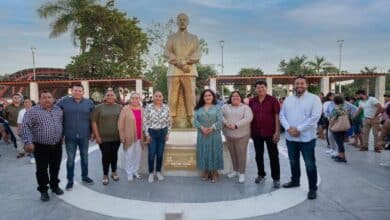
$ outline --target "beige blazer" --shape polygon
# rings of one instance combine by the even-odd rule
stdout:
[[[120,139],[123,144],[124,149],[127,150],[136,140],[136,124],[135,117],[130,107],[130,105],[125,105],[127,106],[123,107],[119,116],[118,125],[118,129],[120,137]],[[143,108],[141,108],[141,115],[143,118]],[[143,140],[143,133],[142,136],[141,140]]]

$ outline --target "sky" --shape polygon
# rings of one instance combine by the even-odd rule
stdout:
[[[148,28],[155,22],[165,23],[171,18],[176,18],[178,13],[184,12],[190,16],[189,31],[208,42],[209,53],[202,56],[201,63],[213,65],[220,73],[221,53],[220,40],[224,40],[224,74],[229,75],[237,74],[241,68],[262,68],[266,74],[277,74],[281,59],[288,59],[298,55],[305,55],[311,59],[317,56],[323,56],[335,66],[339,66],[339,50],[337,40],[344,40],[342,51],[342,69],[352,73],[357,73],[366,66],[372,67],[376,66],[380,72],[387,71],[390,67],[390,0],[325,0],[321,1],[311,0],[166,0],[162,1],[152,0],[116,0],[116,7],[126,12],[128,17],[138,17],[141,28]],[[70,61],[70,57],[78,54],[79,49],[73,46],[69,32],[55,39],[49,39],[50,27],[50,20],[39,19],[36,9],[48,0],[0,0],[0,74],[9,73],[32,67],[32,58],[31,47],[36,47],[36,67],[49,67],[64,68]]]

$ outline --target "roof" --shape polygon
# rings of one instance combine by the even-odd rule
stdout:
[[[35,82],[39,85],[46,86],[50,85],[50,87],[69,87],[75,84],[79,84],[82,81],[88,81],[91,88],[92,87],[109,87],[113,86],[126,87],[135,87],[136,80],[142,79],[143,87],[148,87],[152,86],[152,83],[145,79],[141,77],[131,78],[127,77],[119,78],[105,77],[107,78],[83,78],[61,79],[34,80],[26,80],[16,81],[12,80],[4,81],[0,81],[0,86],[18,86],[29,85],[30,82]]]
[[[210,79],[216,79],[216,83],[219,85],[223,84],[224,85],[251,85],[257,80],[264,80],[267,78],[272,78],[274,84],[292,84],[297,75],[268,74],[267,75],[255,76],[248,76],[230,75],[226,75],[208,78],[205,82],[205,85],[208,85],[210,83]],[[347,73],[343,74],[330,74],[308,75],[304,75],[308,80],[309,84],[316,84],[320,83],[322,77],[329,77],[330,82],[337,82],[358,79],[375,78],[381,76],[385,76],[385,73],[370,73],[366,74],[358,73]]]

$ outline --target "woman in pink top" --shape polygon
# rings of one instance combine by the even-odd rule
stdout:
[[[123,108],[118,121],[118,126],[121,142],[123,144],[125,156],[125,169],[127,173],[128,181],[133,181],[133,178],[142,179],[138,171],[140,167],[142,151],[141,141],[143,137],[142,130],[142,118],[143,110],[141,104],[141,96],[137,93],[132,93],[130,97],[130,105],[128,105]]]

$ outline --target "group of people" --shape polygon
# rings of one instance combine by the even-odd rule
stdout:
[[[323,99],[323,113],[319,123],[318,132],[320,138],[327,140],[328,148],[327,153],[338,162],[347,162],[344,143],[349,141],[350,138],[353,138],[351,143],[362,151],[368,151],[369,139],[370,133],[372,129],[374,140],[374,151],[378,153],[384,150],[386,139],[390,132],[389,126],[390,100],[390,95],[385,94],[385,103],[384,108],[375,97],[368,96],[365,90],[357,90],[354,98],[345,97],[332,93],[328,93]]]
[[[237,90],[231,93],[228,102],[221,106],[214,91],[207,89],[202,92],[195,108],[194,125],[198,133],[196,142],[197,168],[203,172],[201,177],[203,181],[218,182],[219,177],[218,170],[224,169],[222,133],[224,135],[233,165],[233,171],[226,176],[230,178],[237,178],[239,183],[245,183],[248,140],[253,139],[258,174],[254,182],[260,184],[264,182],[266,174],[264,167],[264,148],[266,144],[270,161],[271,175],[275,189],[281,187],[278,145],[282,128],[286,131],[286,142],[291,171],[291,180],[281,186],[288,188],[300,186],[300,155],[302,154],[305,163],[309,184],[308,199],[315,199],[317,188],[317,172],[315,156],[315,150],[317,135],[317,122],[322,126],[321,115],[328,120],[328,140],[336,142],[337,150],[336,161],[346,162],[345,151],[343,144],[347,130],[338,131],[330,129],[345,115],[352,121],[352,128],[356,133],[355,123],[360,117],[361,111],[364,109],[363,132],[370,127],[376,128],[376,118],[383,110],[372,97],[367,97],[363,91],[357,91],[361,103],[357,107],[344,101],[342,97],[327,97],[333,101],[321,103],[320,97],[307,91],[308,85],[306,78],[299,75],[294,81],[294,93],[283,100],[283,104],[277,99],[267,93],[267,83],[263,81],[256,81],[255,88],[257,95],[246,100]],[[139,93],[132,93],[129,102],[124,106],[117,104],[115,92],[111,89],[106,91],[103,103],[96,106],[91,100],[83,98],[84,90],[81,85],[74,85],[72,89],[72,95],[56,102],[50,92],[46,91],[41,92],[38,104],[32,107],[26,99],[23,111],[15,113],[20,106],[19,97],[13,97],[13,107],[4,112],[11,127],[15,132],[21,146],[19,155],[26,153],[33,153],[36,163],[36,176],[42,201],[49,201],[48,189],[59,196],[65,192],[60,189],[58,175],[62,157],[62,144],[65,143],[67,176],[66,190],[71,190],[73,186],[75,158],[77,147],[80,151],[81,179],[84,184],[95,184],[88,174],[88,149],[90,140],[95,140],[101,150],[103,174],[102,184],[107,185],[111,180],[118,181],[120,177],[117,172],[118,149],[122,145],[124,150],[125,166],[128,181],[143,178],[139,173],[142,152],[147,146],[148,152],[148,183],[164,179],[162,172],[164,149],[171,130],[171,115],[168,105],[163,103],[163,94],[158,91],[153,94],[153,101],[144,107]],[[388,116],[383,122],[382,134],[385,136],[390,123]],[[366,150],[368,143],[364,134],[361,150]],[[19,116],[19,127],[12,121]],[[374,142],[379,148],[382,139],[380,138]],[[378,106],[374,111],[373,106]]]

